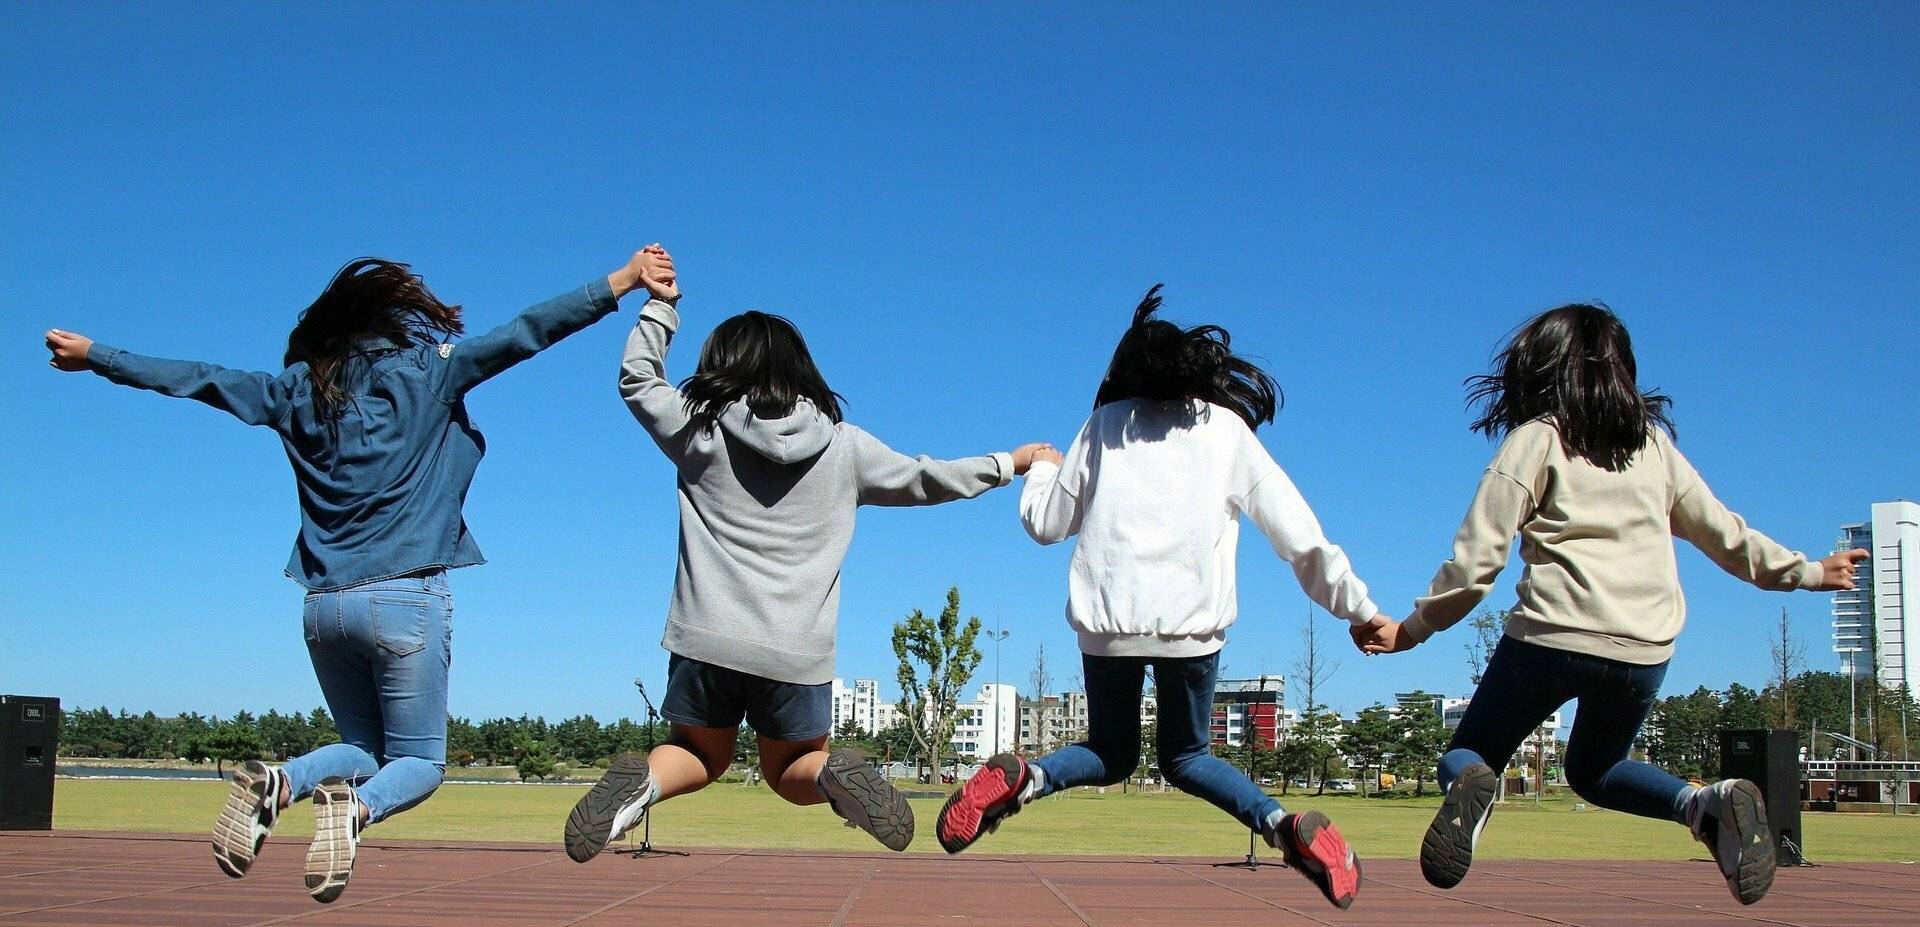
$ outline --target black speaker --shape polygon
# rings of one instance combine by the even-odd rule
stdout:
[[[58,698],[0,695],[0,830],[48,830],[52,828],[53,786],[61,715]]]
[[[1798,751],[1798,732],[1790,730],[1727,729],[1720,731],[1721,763],[1720,773],[1723,778],[1746,779],[1756,783],[1765,798],[1768,820],[1777,849],[1777,858],[1781,865],[1802,865],[1805,845],[1801,828],[1801,781]]]

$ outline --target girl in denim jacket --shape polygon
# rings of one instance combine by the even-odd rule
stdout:
[[[484,562],[463,520],[461,507],[485,447],[463,404],[469,390],[615,310],[619,298],[641,284],[642,275],[671,276],[671,262],[662,251],[640,251],[613,273],[528,309],[494,331],[455,343],[447,339],[464,331],[461,306],[443,304],[406,265],[370,257],[348,263],[296,322],[278,375],[137,355],[57,328],[44,336],[56,370],[92,371],[117,383],[202,402],[278,434],[296,478],[302,523],[285,573],[306,588],[303,631],[320,686],[342,739],[275,768],[254,760],[237,768],[213,834],[216,861],[230,877],[245,875],[283,807],[310,794],[316,806],[316,834],[307,857],[305,882],[322,903],[337,899],[351,875],[360,829],[426,800],[440,782],[444,771],[452,604],[445,571]]]

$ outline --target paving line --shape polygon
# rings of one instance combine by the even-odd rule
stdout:
[[[631,902],[646,895],[717,868],[737,858],[736,854],[721,859],[708,866],[656,885],[647,888],[578,916],[571,920],[565,922],[557,927],[568,927]]]
[[[1454,896],[1440,891],[1403,884],[1376,877],[1367,877],[1367,881],[1371,881],[1413,893],[1441,900],[1492,910],[1566,927],[1585,927],[1577,922],[1560,920],[1546,915],[1529,912]]]
[[[1583,893],[1624,899],[1647,904],[1699,913],[1791,927],[1814,927],[1797,921],[1786,921],[1733,911],[1727,911],[1671,902],[1618,892],[1613,892],[1586,886],[1568,885],[1543,879],[1537,879],[1497,872],[1489,872],[1489,876]]]
[[[230,877],[223,877],[219,879],[180,886],[87,899],[46,906],[8,911],[0,911],[0,917],[6,917],[39,912],[169,893],[213,886],[233,884],[238,881]]]
[[[359,899],[347,904],[334,904],[318,905],[312,910],[251,923],[244,927],[259,927],[312,917],[411,895],[419,894],[465,883],[521,872],[556,862],[556,859],[548,859],[537,863],[491,872],[414,889]]]
[[[1767,894],[1766,898],[1783,897],[1796,898],[1818,903],[1833,904],[1887,911],[1919,916],[1920,914],[1909,908],[1901,908],[1889,907],[1856,900],[1839,900],[1781,888],[1777,881]],[[1592,865],[1576,865],[1575,868],[1617,875],[1632,875],[1628,870]],[[1843,882],[1839,880],[1830,880],[1825,884],[1841,884],[1857,887],[1883,889],[1896,887],[1867,883]],[[1914,891],[1906,889],[1896,889],[1900,891]]]
[[[1031,863],[1025,863],[1024,866],[1032,877],[1051,892],[1057,899],[1088,927],[1095,927],[1095,922],[1057,887],[1048,879],[1040,875]]]
[[[1254,900],[1285,911],[1312,922],[1332,927],[1333,923],[1300,910],[1243,890],[1239,888],[1186,869],[1180,868],[1180,864],[1167,864],[1175,871]],[[1272,868],[1286,868],[1275,864]]]
[[[843,927],[867,884],[871,881],[874,871],[874,867],[870,865],[863,869],[861,876],[854,886],[831,922],[829,927]]]

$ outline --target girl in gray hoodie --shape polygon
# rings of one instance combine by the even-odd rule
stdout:
[[[668,690],[660,711],[672,726],[670,741],[645,755],[623,754],[572,810],[564,830],[568,855],[584,863],[634,824],[653,803],[704,787],[728,770],[742,720],[756,730],[764,777],[782,797],[798,805],[828,802],[841,817],[896,851],[911,843],[914,825],[911,809],[886,779],[851,754],[827,753],[840,573],[859,505],[929,505],[977,496],[1024,473],[1043,444],[950,461],[902,455],[842,418],[839,397],[827,387],[797,329],[783,318],[751,310],[723,321],[708,337],[695,373],[677,388],[666,378],[664,358],[679,323],[677,285],[670,257],[660,251],[662,271],[643,281],[651,295],[627,344],[618,387],[630,410],[678,471],[680,554],[663,645],[670,653]]]

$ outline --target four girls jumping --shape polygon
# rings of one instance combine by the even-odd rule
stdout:
[[[1503,442],[1483,475],[1448,560],[1402,622],[1385,615],[1254,430],[1273,421],[1282,399],[1271,376],[1234,352],[1224,328],[1179,326],[1158,317],[1158,286],[1137,307],[1095,395],[1094,411],[1064,455],[1043,442],[957,461],[904,456],[849,422],[792,322],[754,310],[721,321],[678,387],[666,376],[666,351],[679,326],[677,273],[666,250],[650,244],[618,269],[465,341],[462,308],[442,303],[406,265],[367,257],[347,264],[296,322],[278,375],[137,355],[59,329],[46,333],[52,366],[207,404],[276,433],[294,470],[302,520],[286,573],[307,589],[302,627],[315,672],[343,739],[276,767],[254,760],[237,768],[214,830],[215,861],[229,876],[244,876],[285,806],[311,796],[317,813],[305,884],[318,901],[337,899],[350,877],[361,830],[427,799],[444,774],[452,606],[446,571],[484,562],[460,512],[484,446],[463,405],[468,390],[609,314],[634,289],[648,293],[620,365],[620,396],[675,469],[680,511],[679,563],[667,621],[669,741],[646,755],[621,755],[566,818],[568,855],[585,863],[661,801],[705,787],[727,770],[742,720],[756,731],[766,781],[790,803],[821,804],[894,851],[914,839],[913,810],[885,777],[851,754],[827,753],[840,575],[859,505],[924,506],[974,497],[1026,474],[1020,518],[1040,544],[1074,538],[1065,617],[1080,639],[1088,697],[1088,739],[1038,758],[997,754],[949,797],[936,826],[939,844],[958,853],[1034,800],[1076,785],[1118,783],[1136,769],[1140,747],[1138,700],[1149,669],[1159,698],[1158,757],[1169,782],[1212,803],[1264,837],[1335,906],[1352,905],[1361,884],[1360,860],[1319,811],[1290,814],[1242,773],[1211,754],[1209,726],[1220,651],[1236,615],[1234,567],[1240,515],[1258,527],[1313,601],[1347,622],[1368,654],[1405,651],[1462,619],[1489,591],[1517,536],[1526,567],[1500,643],[1439,768],[1444,801],[1419,850],[1423,874],[1438,888],[1461,882],[1492,809],[1497,772],[1538,724],[1569,699],[1579,701],[1565,764],[1574,791],[1597,806],[1681,822],[1710,849],[1736,898],[1751,905],[1768,891],[1775,864],[1759,790],[1742,779],[1698,787],[1627,755],[1655,698],[1685,617],[1671,538],[1688,540],[1729,573],[1765,589],[1851,590],[1859,549],[1813,561],[1758,534],[1719,502],[1673,444],[1667,397],[1641,391],[1626,328],[1602,306],[1563,305],[1524,324],[1468,396],[1483,405],[1473,428]]]

